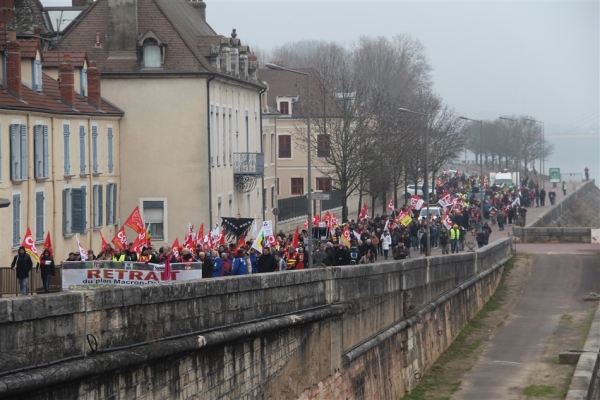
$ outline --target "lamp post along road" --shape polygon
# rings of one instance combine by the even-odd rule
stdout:
[[[425,194],[426,212],[427,210],[426,223],[426,250],[425,255],[426,257],[431,255],[430,230],[430,218],[429,195],[429,171],[428,167],[429,139],[429,114],[425,113],[417,112],[402,108],[397,109],[401,112],[409,113],[419,115],[425,117],[425,124],[426,128],[425,133],[425,169],[424,173],[425,177],[424,181],[423,190]],[[417,188],[415,188],[415,195],[417,192]]]
[[[483,190],[483,132],[483,120],[477,120],[461,116],[460,119],[467,120],[474,122],[480,123],[480,194],[481,192],[480,209],[481,222],[483,225],[484,219],[484,200],[485,198]]]
[[[268,63],[265,66],[270,69],[290,72],[306,76],[306,85],[307,99],[306,108],[307,130],[307,200],[307,220],[309,240],[308,241],[308,269],[313,268],[313,211],[312,207],[313,203],[312,201],[311,162],[311,111],[310,88],[310,73],[285,68],[276,64]]]

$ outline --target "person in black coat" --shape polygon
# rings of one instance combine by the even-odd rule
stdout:
[[[20,290],[21,295],[25,296],[28,294],[27,285],[29,277],[29,273],[32,269],[33,263],[30,256],[26,254],[25,248],[21,245],[18,250],[18,254],[14,258],[11,264],[11,269],[16,271],[17,278],[19,282]]]
[[[45,293],[49,293],[49,286],[51,277],[55,275],[55,265],[53,260],[48,249],[45,249],[39,262],[37,266],[36,271],[40,271]]]
[[[348,252],[343,244],[340,244],[338,249],[335,254],[335,265],[338,266],[342,266],[349,265],[350,260],[350,256]]]
[[[277,262],[275,258],[271,253],[269,247],[263,247],[263,253],[258,259],[257,263],[257,267],[260,273],[276,272],[277,268]]]
[[[207,258],[205,252],[200,252],[199,254],[199,258],[198,263],[199,261],[202,265],[202,277],[203,279],[208,278],[212,278],[213,274],[213,265],[211,260],[208,256]]]

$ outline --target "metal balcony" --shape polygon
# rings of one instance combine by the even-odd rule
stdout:
[[[251,191],[255,188],[258,178],[264,176],[264,153],[233,153],[234,178],[237,190],[243,193],[247,193]]]

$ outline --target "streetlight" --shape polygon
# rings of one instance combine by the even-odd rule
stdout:
[[[401,112],[409,113],[419,115],[425,117],[425,123],[426,127],[425,136],[425,177],[424,181],[423,190],[425,194],[425,200],[427,213],[426,222],[426,243],[427,243],[425,256],[431,256],[430,233],[430,219],[429,196],[429,186],[428,181],[429,177],[428,164],[429,142],[429,123],[428,123],[430,115],[426,113],[417,112],[402,108],[397,109]],[[416,194],[416,188],[415,191]]]
[[[543,161],[545,154],[544,155],[545,149],[545,139],[544,141],[545,133],[545,126],[543,121],[539,121],[534,119],[524,119],[527,121],[536,123],[540,123],[542,128],[540,135],[542,143],[542,154],[540,158],[540,174],[542,178],[544,172],[545,166],[545,159],[543,163]]]
[[[481,221],[483,225],[484,217],[484,208],[483,204],[485,196],[483,190],[483,179],[484,181],[483,172],[483,120],[477,120],[469,118],[462,116],[458,117],[461,119],[479,123],[480,125],[480,193],[481,191],[480,209]]]
[[[313,227],[312,220],[313,216],[312,203],[311,162],[311,120],[310,81],[310,77],[309,73],[290,69],[271,63],[267,63],[265,66],[270,69],[290,72],[306,76],[307,105],[306,109],[307,127],[307,181],[308,179],[307,189],[308,193],[307,198],[307,206],[308,232],[309,236],[308,245],[308,269],[313,268]]]
[[[518,156],[517,171],[515,171],[519,174],[518,177],[520,180],[520,172],[521,164],[520,166],[521,158],[521,135],[517,133],[518,135]],[[501,116],[498,118],[500,119],[516,123],[518,122],[517,120]],[[520,181],[516,183],[520,185]]]

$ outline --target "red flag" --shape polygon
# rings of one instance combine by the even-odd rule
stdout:
[[[117,248],[121,250],[125,250],[127,246],[127,239],[126,234],[123,225],[119,230],[115,236],[111,241],[115,246]]]
[[[194,250],[196,241],[194,227],[193,225],[189,224],[189,230],[184,239],[183,246],[183,248],[186,248],[192,251]]]
[[[127,220],[126,219],[125,226],[129,227],[138,233],[144,232],[145,235],[146,228],[140,213],[139,209],[140,208],[136,206],[136,207]]]
[[[319,222],[320,218],[320,215],[319,214],[315,214],[313,218],[312,223],[314,227],[318,227]]]
[[[27,254],[31,257],[33,261],[39,263],[39,255],[37,249],[35,245],[35,241],[33,238],[30,228],[28,227],[26,234],[21,245],[26,248],[25,249],[26,253]]]
[[[452,205],[451,195],[449,192],[445,192],[440,198],[438,202],[439,205],[440,203],[440,206],[445,207],[451,205]]]
[[[133,253],[134,252],[140,255],[142,251],[142,247],[146,246],[146,232],[142,232],[137,234],[137,236],[130,249]]]
[[[336,215],[334,212],[331,218],[331,220],[332,226],[336,227],[335,226],[339,225],[339,222],[337,218],[336,219]]]
[[[106,241],[101,231],[99,231],[101,238],[101,250],[104,251],[108,251],[110,248],[109,244]]]
[[[325,222],[327,227],[331,227],[332,226],[331,221],[332,218],[330,212],[328,211],[327,210],[322,220],[324,222]]]
[[[365,219],[369,219],[368,208],[366,204],[367,203],[363,203],[360,213],[358,217],[359,220]]]
[[[236,246],[236,251],[240,249],[241,247],[245,245],[245,235],[242,235],[238,241],[237,245]]]
[[[394,211],[394,205],[393,198],[391,198],[389,203],[387,207],[389,211]]]
[[[173,253],[176,258],[179,258],[179,254],[180,246],[178,239],[177,237],[171,246],[172,248]]]
[[[205,237],[204,232],[204,227],[203,222],[200,226],[197,236],[196,244],[201,244],[199,245],[204,246]],[[210,234],[209,235],[210,237]]]
[[[297,226],[291,243],[292,247],[297,248],[298,248],[299,244],[299,227]]]
[[[216,245],[224,245],[226,244],[225,237],[225,229],[224,227],[218,237],[217,242],[216,240]]]
[[[48,230],[46,237],[43,247],[43,250],[49,250],[51,259],[52,258],[54,258],[53,248],[50,235],[50,233]]]
[[[424,201],[417,195],[413,195],[411,196],[410,205],[411,209],[415,209],[419,210],[423,207]]]

